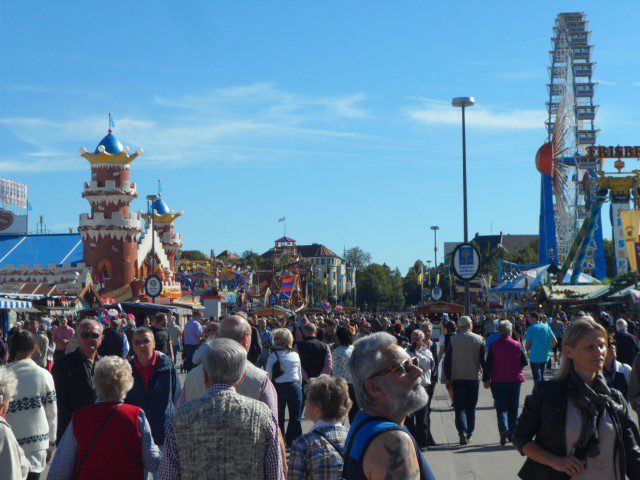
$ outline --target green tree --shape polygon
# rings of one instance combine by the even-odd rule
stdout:
[[[393,271],[385,264],[383,265],[372,263],[364,269],[360,277],[358,287],[358,305],[364,308],[367,306],[375,310],[382,308],[395,310],[403,307],[404,303],[404,297],[402,291],[402,278],[398,269]]]
[[[510,253],[508,257],[508,261],[519,264],[538,264],[539,257],[538,252],[538,240],[535,240],[530,244],[514,253]]]
[[[317,304],[322,301],[328,299],[328,290],[327,285],[322,282],[318,280],[318,279],[314,274],[313,283],[313,297],[315,304]]]
[[[344,259],[350,266],[354,266],[357,272],[359,270],[364,270],[371,262],[371,255],[360,248],[356,246],[346,250],[344,255]]]
[[[197,250],[182,250],[180,254],[180,259],[184,260],[188,260],[203,261],[209,260],[209,258],[206,254],[201,251]]]
[[[244,265],[249,266],[255,271],[260,270],[266,270],[271,268],[272,261],[270,259],[266,259],[256,252],[251,250],[245,250],[240,256],[241,259]]]
[[[389,272],[392,288],[392,294],[387,307],[393,310],[398,310],[404,307],[405,303],[405,299],[403,291],[403,279],[400,270],[397,268]]]
[[[406,304],[409,305],[415,305],[419,303],[421,294],[420,283],[418,278],[422,267],[424,274],[423,283],[427,289],[429,287],[426,283],[427,275],[427,270],[421,261],[417,260],[412,267],[410,267],[406,275],[403,279],[403,292]]]

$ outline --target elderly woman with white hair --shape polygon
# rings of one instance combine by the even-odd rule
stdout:
[[[6,367],[0,365],[0,463],[3,479],[14,480],[22,480],[26,478],[29,472],[29,464],[24,453],[5,418],[10,402],[15,394],[17,387],[17,378],[14,372]]]
[[[154,472],[158,469],[161,455],[158,447],[154,444],[149,424],[142,408],[123,403],[126,394],[133,387],[133,378],[130,364],[125,360],[116,356],[108,356],[99,360],[96,366],[93,380],[97,397],[96,403],[82,408],[73,413],[72,420],[65,431],[52,462],[48,477],[49,480],[87,479],[98,480],[144,480],[146,471]]]
[[[496,327],[500,338],[491,343],[483,371],[483,382],[485,388],[491,388],[496,410],[501,445],[505,445],[507,441],[511,441],[516,427],[521,385],[525,380],[523,369],[528,363],[527,358],[522,345],[511,337],[512,325],[509,320],[501,320]]]

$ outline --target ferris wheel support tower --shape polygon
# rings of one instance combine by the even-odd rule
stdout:
[[[548,117],[546,122],[548,141],[538,152],[536,163],[541,175],[540,236],[539,260],[541,264],[555,263],[559,265],[564,261],[576,236],[594,201],[597,163],[594,159],[586,156],[586,147],[595,144],[598,131],[595,126],[595,117],[598,107],[593,101],[596,85],[592,79],[595,64],[591,59],[592,46],[585,13],[580,12],[558,14],[554,26],[550,59],[548,91],[549,99],[546,103]],[[602,230],[602,223],[598,220],[592,243],[588,247],[583,271],[601,279],[606,276]]]

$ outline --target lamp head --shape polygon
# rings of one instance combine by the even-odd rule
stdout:
[[[474,105],[475,103],[475,98],[473,97],[456,97],[452,99],[452,106],[457,107],[470,107]]]
[[[431,226],[430,228],[435,231],[439,230],[440,227],[438,226]]]

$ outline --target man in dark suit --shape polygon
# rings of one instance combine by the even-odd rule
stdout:
[[[616,320],[616,328],[615,339],[617,347],[617,360],[620,362],[631,366],[635,357],[640,351],[640,344],[636,337],[627,332],[627,323],[623,318]]]
[[[77,331],[78,349],[58,359],[54,364],[52,372],[56,390],[57,399],[58,421],[57,439],[60,439],[65,431],[71,419],[72,413],[81,408],[95,402],[96,396],[93,384],[93,372],[98,358],[98,349],[102,341],[102,325],[94,319],[84,319],[79,325]]]

